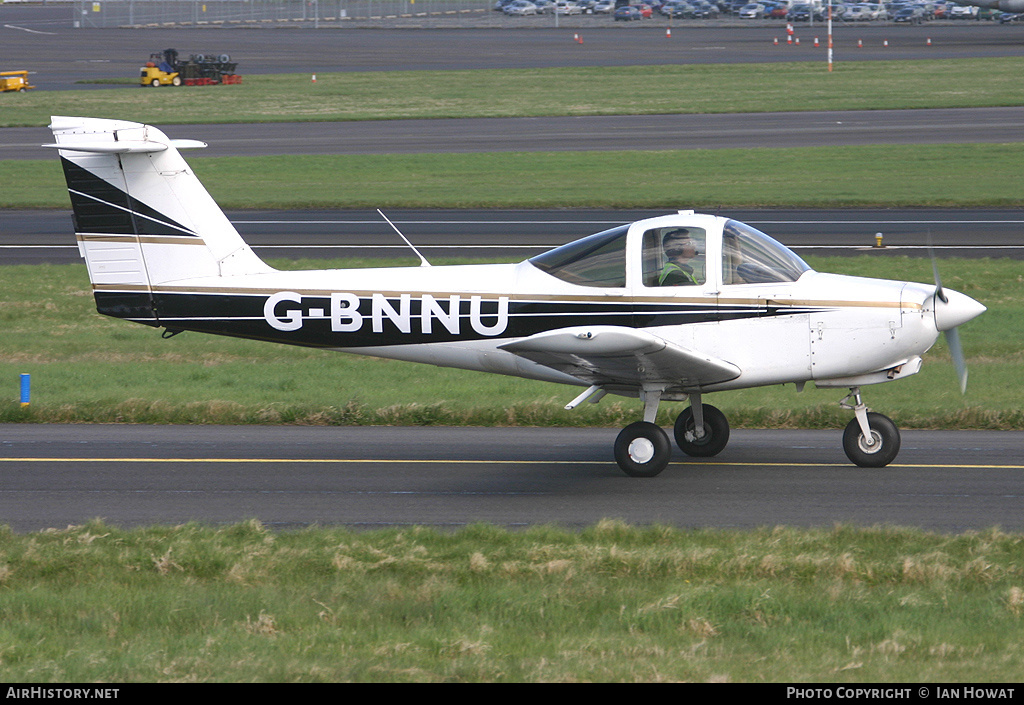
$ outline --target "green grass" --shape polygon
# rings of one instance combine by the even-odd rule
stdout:
[[[613,520],[582,531],[537,527],[515,532],[480,525],[449,533],[420,528],[367,532],[330,528],[272,534],[257,522],[219,528],[190,525],[124,531],[101,523],[25,535],[0,530],[0,678],[8,683],[167,682],[635,682],[667,681],[814,683],[932,682],[977,684],[1019,681],[1021,620],[1024,608],[1022,536],[990,531],[950,537],[891,528],[811,530],[768,529],[749,532],[630,527]]]
[[[1024,144],[1011,144],[887,145],[836,147],[613,152],[577,152],[251,157],[204,158],[194,153],[186,155],[204,185],[223,208],[523,208],[573,207],[616,208],[819,207],[1019,207],[1024,201],[1019,185],[1024,179]],[[56,157],[40,161],[0,161],[0,172],[6,176],[3,205],[10,208],[68,208],[66,187]]]
[[[67,422],[207,423],[555,425],[622,426],[640,415],[639,401],[616,396],[567,412],[561,407],[578,393],[577,389],[528,380],[192,333],[164,340],[158,330],[98,315],[95,311],[83,265],[0,267],[0,378],[8,391],[5,404],[0,404],[0,421]],[[1024,387],[1024,323],[1016,313],[1024,304],[1019,261],[1006,260],[943,260],[944,284],[985,302],[990,310],[960,331],[971,374],[968,394],[961,397],[943,340],[928,354],[921,373],[902,382],[866,388],[869,405],[891,415],[903,428],[1024,428],[1018,390]],[[837,406],[841,393],[809,387],[799,394],[790,385],[714,394],[707,399],[724,410],[735,427],[842,427],[850,414]],[[854,258],[808,259],[818,270],[929,282],[929,261],[881,255]],[[32,374],[33,400],[27,412],[18,405],[19,374]],[[658,421],[668,426],[679,405],[665,404]],[[344,267],[349,262],[320,262],[319,266]]]
[[[1006,77],[1018,74],[1024,66],[1023,57],[863,62],[839,62],[830,74],[822,63],[719,64],[452,71],[363,72],[318,74],[314,84],[309,74],[247,75],[241,85],[175,89],[130,87],[88,91],[37,91],[3,96],[0,127],[47,125],[51,115],[79,115],[133,120],[155,124],[222,122],[319,121],[423,118],[700,113],[1000,106],[1021,104],[1019,87]]]

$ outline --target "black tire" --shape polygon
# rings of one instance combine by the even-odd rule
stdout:
[[[859,424],[856,418],[847,425],[843,437],[843,445],[845,453],[854,464],[861,467],[884,467],[894,460],[900,449],[901,440],[899,430],[891,419],[881,414],[868,412],[868,423],[874,442],[871,446],[867,446]]]
[[[668,464],[671,456],[671,444],[665,431],[653,423],[640,421],[629,425],[620,432],[615,442],[614,453],[616,461],[621,469],[628,475],[634,477],[653,477],[661,473]]]
[[[704,427],[705,433],[704,437],[698,440],[693,435],[695,428],[692,408],[688,407],[681,412],[677,418],[674,427],[674,437],[679,448],[688,455],[698,457],[709,457],[717,455],[725,448],[729,440],[730,430],[728,421],[724,414],[716,407],[704,403],[703,408]]]

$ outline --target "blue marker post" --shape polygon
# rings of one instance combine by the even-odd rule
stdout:
[[[25,373],[20,375],[21,387],[21,407],[26,408],[30,405],[30,374]]]

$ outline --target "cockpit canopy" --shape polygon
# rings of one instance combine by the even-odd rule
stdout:
[[[706,286],[778,283],[795,281],[810,268],[799,256],[769,236],[742,222],[712,216],[682,214],[646,220],[613,228],[567,244],[530,259],[531,264],[556,278],[575,285],[600,288]]]

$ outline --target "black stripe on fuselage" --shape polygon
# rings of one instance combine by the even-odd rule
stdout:
[[[458,317],[451,316],[449,298],[439,298],[435,302],[455,331],[450,330],[441,318],[430,315],[419,297],[411,297],[404,305],[399,297],[385,297],[391,315],[381,313],[381,306],[375,307],[370,296],[361,297],[355,311],[360,322],[357,328],[340,332],[331,328],[339,322],[354,328],[352,313],[332,318],[330,297],[302,295],[301,302],[283,301],[269,311],[280,322],[301,321],[295,330],[280,330],[270,325],[264,308],[269,298],[264,294],[188,293],[154,293],[152,298],[161,325],[173,330],[186,330],[314,347],[359,347],[400,345],[523,337],[558,328],[588,325],[609,325],[639,328],[804,314],[821,308],[744,305],[717,306],[712,303],[647,303],[643,302],[507,300],[507,315],[502,326],[502,304],[494,298],[480,300],[475,314],[468,296],[459,300]],[[123,315],[148,304],[148,295],[142,292],[95,291],[99,313],[151,324],[152,318]]]
[[[145,204],[133,198],[127,193],[66,158],[61,158],[72,205],[75,231],[79,233],[104,234],[198,236],[195,232]]]

